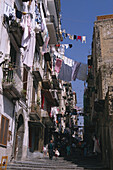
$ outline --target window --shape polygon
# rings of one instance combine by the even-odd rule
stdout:
[[[27,91],[27,84],[28,72],[26,68],[24,67],[23,80],[23,89],[25,97],[26,97]]]
[[[8,131],[9,123],[9,119],[2,115],[1,120],[0,134],[0,143],[1,145],[5,145],[6,147],[7,143]]]
[[[17,54],[15,49],[12,43],[10,43],[10,50],[11,62],[14,68],[16,65],[16,56]]]

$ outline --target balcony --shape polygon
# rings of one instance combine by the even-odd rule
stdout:
[[[17,73],[14,69],[14,68],[7,66],[9,67],[3,67],[3,81],[2,83],[4,95],[6,95],[8,98],[18,100],[20,97],[21,99],[21,93],[23,86],[23,84],[20,78]]]
[[[42,109],[41,110],[41,116],[43,119],[43,123],[48,126],[53,126],[53,124],[54,124],[52,120],[49,116],[48,112]]]
[[[50,15],[46,23],[47,25],[48,30],[50,38],[49,43],[50,45],[57,44],[57,40],[56,27],[54,17],[53,15]]]
[[[42,92],[46,99],[48,104],[52,107],[56,106],[55,105],[54,97],[53,96],[51,90],[44,90],[43,88]]]
[[[38,62],[37,66],[35,66],[33,67],[33,71],[32,72],[35,77],[37,81],[42,81],[43,79],[43,73],[44,73],[42,68],[40,64]]]
[[[50,72],[46,72],[43,78],[42,84],[44,89],[51,89],[51,77]]]
[[[59,81],[58,80],[55,72],[53,72],[52,75],[53,87],[53,89],[59,89]]]
[[[55,91],[52,91],[53,98],[54,102],[54,106],[59,106],[59,101],[57,93],[57,91],[53,90]]]
[[[60,10],[60,0],[48,0],[48,8],[51,16],[52,14],[54,17],[56,26],[58,27],[58,18]]]
[[[30,114],[29,115],[31,120],[40,120],[41,116],[41,110],[39,105],[34,103],[32,103],[31,106],[30,110]]]
[[[21,51],[20,50],[19,48],[21,47],[21,43],[23,32],[22,28],[19,23],[15,22],[17,21],[12,21],[10,26],[9,27],[9,36],[11,41],[17,52]]]
[[[51,57],[49,52],[45,53],[44,54],[45,61],[51,61]]]
[[[44,43],[42,33],[40,32],[38,33],[36,33],[36,44],[40,45],[38,46],[43,46]]]

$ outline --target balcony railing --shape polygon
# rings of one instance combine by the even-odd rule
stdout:
[[[9,27],[9,35],[10,39],[14,46],[16,50],[16,51],[20,51],[19,48],[21,47],[21,43],[23,32],[22,28],[19,23],[18,24],[15,20],[13,21],[12,21],[10,26]]]
[[[43,83],[43,88],[46,89],[51,89],[51,75],[49,71],[47,72],[46,72],[43,78],[43,82],[42,85]]]
[[[38,81],[42,81],[43,79],[43,75],[44,73],[42,68],[40,64],[38,63],[37,65],[33,67],[33,73],[36,78]]]
[[[52,94],[54,102],[54,106],[59,106],[59,101],[57,93],[57,91],[53,90],[52,89]]]
[[[56,27],[55,20],[53,15],[50,15],[47,19],[47,23],[46,21],[47,27],[49,32],[50,38],[49,44],[57,44],[57,32]]]
[[[36,103],[32,103],[31,106],[30,112],[30,116],[31,120],[40,120],[41,116],[41,111],[40,106]]]
[[[4,94],[8,96],[9,98],[13,99],[17,99],[21,98],[21,93],[23,86],[23,84],[15,69],[8,64],[6,67],[6,64],[3,68],[3,80],[2,82]]]
[[[56,75],[56,72],[53,72],[52,75],[53,87],[53,89],[59,89],[60,87],[59,88],[59,83],[58,79]]]

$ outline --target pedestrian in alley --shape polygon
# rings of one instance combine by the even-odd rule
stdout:
[[[50,143],[48,145],[49,156],[49,160],[50,158],[52,161],[53,156],[53,153],[54,145],[52,140],[50,140]]]
[[[46,146],[43,146],[43,154],[45,157],[47,153],[47,149]]]
[[[55,150],[55,160],[57,160],[57,158],[60,154],[57,148]]]
[[[68,144],[66,148],[66,152],[68,157],[70,156],[71,148],[70,150],[70,145]]]
[[[96,135],[93,136],[94,145],[93,149],[93,153],[96,155],[101,153],[99,141]]]

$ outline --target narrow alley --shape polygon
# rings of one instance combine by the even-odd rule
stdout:
[[[109,9],[113,6],[110,1],[96,0],[92,2],[91,0],[83,1],[67,0],[0,0],[0,170],[55,170],[113,170],[113,10]]]

